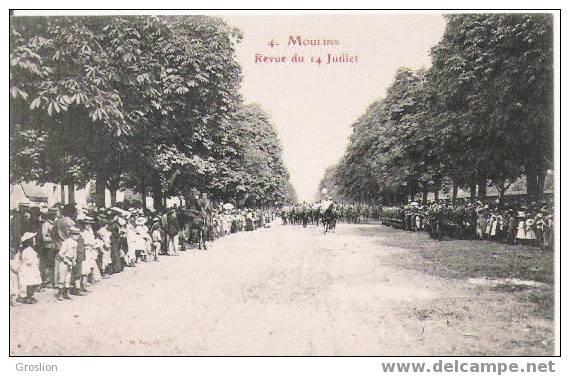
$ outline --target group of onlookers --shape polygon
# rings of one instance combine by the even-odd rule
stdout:
[[[82,296],[89,292],[88,288],[113,274],[122,272],[125,268],[136,267],[140,262],[159,261],[159,255],[177,256],[195,242],[194,235],[182,218],[181,208],[174,207],[158,211],[132,207],[97,208],[93,207],[78,208],[74,205],[56,205],[50,208],[46,205],[23,202],[10,214],[10,305],[16,305],[21,303],[32,304],[37,302],[33,292],[47,288],[57,289],[56,298],[61,301],[71,299],[71,295]],[[250,231],[260,227],[268,227],[274,216],[271,209],[238,209],[221,205],[208,211],[207,241],[211,241],[229,234],[241,231]]]
[[[387,225],[411,231],[427,231],[433,239],[451,238],[468,239],[484,239],[511,244],[523,244],[539,246],[545,248],[552,248],[554,241],[554,219],[552,203],[539,203],[533,202],[529,204],[520,202],[516,203],[501,205],[495,202],[485,203],[478,201],[474,203],[440,204],[433,202],[423,205],[419,202],[413,202],[397,207],[383,207],[381,216],[382,222]]]

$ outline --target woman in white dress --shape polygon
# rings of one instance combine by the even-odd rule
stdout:
[[[492,227],[496,217],[494,213],[492,213],[488,216],[487,220],[487,224],[485,230],[485,237],[486,239],[490,239],[493,234],[492,233]]]
[[[516,243],[524,243],[526,240],[525,216],[525,213],[521,211],[519,211],[517,215],[518,221],[517,232],[516,239]]]
[[[127,245],[127,251],[125,254],[124,259],[127,266],[134,267],[136,262],[136,251],[139,244],[139,237],[135,230],[135,228],[131,222],[132,221],[127,221],[125,229],[125,233]]]
[[[81,233],[81,239],[82,237],[85,253],[85,259],[82,264],[82,275],[84,279],[83,283],[88,282],[86,281],[91,275],[91,281],[96,282],[101,281],[101,274],[97,264],[98,250],[97,248],[98,244],[91,226],[92,221],[92,217],[85,217],[84,222],[85,227],[83,229]]]
[[[112,218],[107,225],[98,230],[97,234],[102,243],[99,249],[101,256],[101,266],[103,277],[104,279],[111,271],[112,260],[111,255],[111,232],[109,228]]]
[[[33,295],[35,287],[42,284],[38,255],[33,248],[33,240],[37,233],[26,232],[21,239],[22,248],[21,255],[21,264],[18,275],[18,280],[21,290],[25,292],[26,296],[23,301],[25,304],[33,304],[37,302]]]
[[[491,238],[495,239],[500,233],[502,229],[502,216],[493,214],[492,217],[493,219],[491,225],[490,234]]]
[[[535,223],[534,217],[533,216],[529,214],[525,222],[525,230],[526,230],[525,234],[525,238],[529,244],[535,244],[537,239],[534,227]]]
[[[10,276],[10,306],[15,306],[20,304],[18,300],[19,295],[20,291],[19,284],[19,280],[18,276],[21,265],[21,253],[15,248],[10,247],[10,260],[9,264]]]
[[[135,254],[136,260],[148,261],[148,256],[150,249],[151,239],[148,231],[148,227],[144,224],[148,221],[143,217],[138,217],[135,222],[136,243],[135,250],[136,248]]]

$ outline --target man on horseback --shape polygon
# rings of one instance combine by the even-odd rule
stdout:
[[[206,235],[207,239],[204,240],[204,248],[206,249],[205,241],[209,239],[209,233],[212,226],[213,210],[213,206],[211,202],[208,198],[206,192],[203,192],[198,202],[199,212],[200,217],[206,229]]]
[[[335,206],[334,202],[330,196],[327,196],[325,200],[321,203],[321,210],[322,220],[324,228],[324,233],[331,232],[335,232],[336,223],[336,219]]]
[[[207,249],[205,242],[205,240],[207,233],[207,225],[208,221],[207,218],[210,218],[209,224],[211,221],[213,208],[206,196],[201,197],[199,191],[195,189],[192,189],[192,194],[186,201],[186,207],[183,212],[184,214],[184,220],[188,241],[192,244],[195,240],[198,244],[198,249]]]

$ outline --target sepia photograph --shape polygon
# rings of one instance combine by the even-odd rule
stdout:
[[[262,11],[82,11],[12,10],[9,21],[9,357],[166,356],[327,356],[560,356],[560,159],[558,154],[560,14],[559,10],[499,11]],[[395,363],[381,372],[407,371]]]

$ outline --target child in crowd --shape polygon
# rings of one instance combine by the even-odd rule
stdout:
[[[124,257],[125,262],[127,266],[131,267],[135,267],[137,260],[136,253],[138,245],[138,236],[133,225],[131,220],[127,220],[126,224],[124,226],[124,232],[126,240],[127,246],[127,250]]]
[[[525,225],[525,238],[527,243],[533,246],[536,242],[536,234],[534,228],[535,223],[533,215],[529,213],[526,218]]]
[[[152,252],[154,259],[154,261],[159,261],[158,259],[158,255],[161,249],[162,240],[162,236],[160,226],[160,220],[157,216],[153,220],[153,224],[151,229],[152,247]]]
[[[20,290],[19,285],[19,277],[18,277],[21,264],[21,254],[17,248],[10,247],[10,260],[9,264],[10,276],[10,306],[15,306],[21,304],[18,300]]]
[[[515,244],[524,244],[526,241],[525,219],[525,213],[521,211],[519,211],[517,215],[517,221],[518,221],[516,237]]]
[[[147,220],[143,217],[138,217],[135,222],[136,227],[134,228],[135,236],[135,249],[135,253],[136,261],[148,261],[148,252],[150,248],[149,246],[151,241],[148,229],[145,224]]]
[[[20,290],[25,293],[24,303],[29,304],[33,304],[38,301],[32,296],[36,287],[41,285],[42,281],[38,256],[33,247],[36,233],[26,232],[21,239],[21,245],[22,249],[21,254],[21,263],[18,275],[18,279]]]
[[[110,228],[112,224],[112,216],[108,216],[105,220],[108,222],[98,230],[97,233],[98,238],[100,239],[102,244],[99,248],[101,261],[101,269],[103,276],[103,278],[107,278],[112,272],[111,242],[111,238],[112,234]]]
[[[58,263],[59,279],[58,277],[59,288],[57,296],[57,300],[70,299],[69,292],[73,270],[77,260],[77,249],[80,232],[79,228],[74,226],[69,229],[70,237],[66,239],[62,242],[61,247],[56,257]]]

